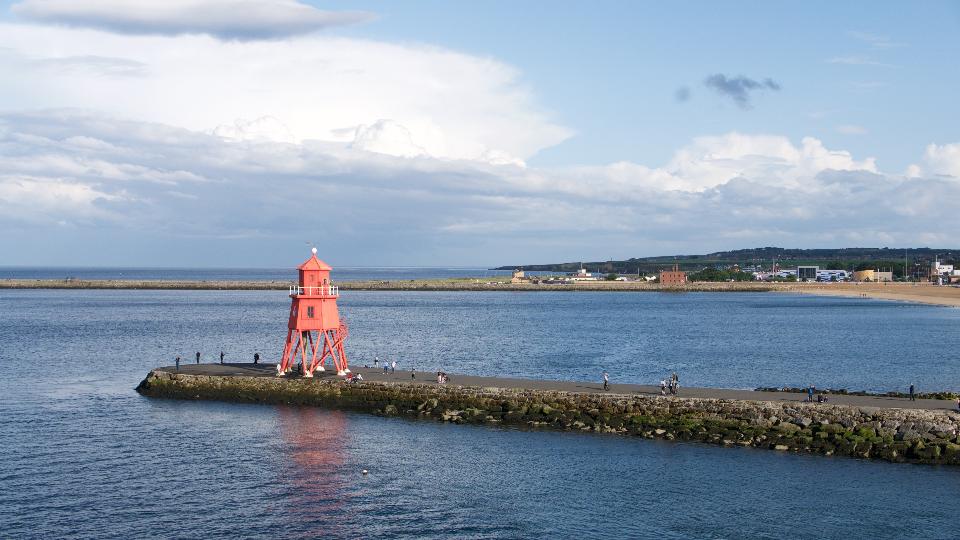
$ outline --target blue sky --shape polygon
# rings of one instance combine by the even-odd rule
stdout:
[[[492,2],[470,3],[432,2],[314,3],[330,8],[362,8],[379,14],[376,20],[337,31],[359,37],[435,44],[502,60],[519,68],[545,108],[578,133],[573,138],[543,151],[528,162],[534,165],[601,164],[621,160],[660,164],[695,135],[732,131],[785,134],[793,139],[814,135],[831,147],[842,147],[860,155],[876,155],[880,164],[899,171],[912,163],[928,143],[956,139],[960,108],[954,105],[960,81],[956,58],[960,58],[960,2],[806,2],[789,5],[770,2],[678,2],[666,4],[647,2]],[[753,110],[743,111],[704,89],[703,80],[712,73],[774,78],[784,90],[756,99]],[[690,101],[678,102],[674,95],[681,86],[691,89]],[[860,126],[866,134],[840,134],[837,126]]]
[[[702,252],[745,247],[955,246],[950,227],[960,200],[960,69],[960,5],[956,2],[657,3],[489,2],[353,2],[206,0],[20,0],[0,2],[0,244],[0,265],[282,266],[300,257],[306,241],[317,243],[329,263],[353,265],[499,265]]]

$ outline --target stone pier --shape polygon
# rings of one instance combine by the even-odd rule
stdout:
[[[155,369],[136,388],[143,395],[150,397],[314,406],[392,416],[402,416],[457,423],[513,425],[537,429],[594,432],[801,453],[844,456],[900,462],[960,465],[960,414],[947,410],[950,402],[935,400],[909,400],[863,396],[835,396],[830,403],[805,403],[795,394],[709,389],[682,390],[682,397],[662,396],[650,386],[615,385],[605,393],[597,383],[587,383],[452,376],[449,384],[439,385],[428,373],[399,372],[384,375],[381,371],[361,368],[365,382],[349,383],[329,375],[308,379],[295,376],[280,378],[271,375],[272,365],[220,364]]]

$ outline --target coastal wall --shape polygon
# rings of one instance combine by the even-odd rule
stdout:
[[[154,370],[137,386],[137,392],[149,397],[317,406],[392,416],[402,416],[458,423],[501,424],[572,431],[614,433],[651,438],[699,442],[728,446],[741,446],[782,451],[933,464],[960,464],[960,416],[952,412],[841,406],[811,403],[685,398],[468,387],[410,383],[347,383],[340,380],[261,377],[191,375]]]
[[[678,291],[747,291],[764,292],[783,289],[785,285],[757,282],[722,283],[712,282],[699,282],[682,285],[661,285],[656,283],[638,282],[603,281],[558,284],[512,283],[494,278],[462,279],[452,279],[376,281],[351,281],[335,282],[341,290],[422,291]],[[145,289],[168,290],[285,290],[296,283],[292,281],[145,280],[12,279],[0,279],[0,289]]]

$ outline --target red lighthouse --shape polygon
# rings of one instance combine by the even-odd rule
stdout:
[[[288,322],[288,332],[281,362],[277,365],[278,377],[293,369],[294,362],[299,354],[302,364],[302,376],[312,377],[315,370],[324,371],[323,364],[328,355],[340,376],[350,373],[343,345],[347,335],[347,325],[340,319],[337,308],[338,288],[330,283],[331,267],[316,257],[317,249],[312,248],[312,257],[299,266],[299,286],[290,287],[290,296],[292,300]]]

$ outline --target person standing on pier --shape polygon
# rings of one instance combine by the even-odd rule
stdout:
[[[391,363],[391,374],[395,373],[397,362],[398,361],[394,360]]]
[[[179,355],[175,357],[176,371],[179,371],[180,369],[180,364],[181,358]]]
[[[196,352],[196,364],[199,364],[200,362],[201,354],[198,350],[198,352]]]
[[[220,363],[221,365],[224,364],[224,357],[225,355],[223,351],[221,349],[220,356]]]
[[[379,359],[376,355],[374,361],[373,366],[376,370],[379,366]]]
[[[255,353],[253,359],[254,357],[254,363],[255,365],[258,364],[260,357],[259,353]]]
[[[603,390],[605,391],[609,391],[609,376],[608,374],[605,370],[603,373]]]
[[[665,379],[660,380],[660,392],[661,396],[665,396],[666,392],[667,384]]]
[[[911,384],[909,388],[909,393],[910,401],[915,401],[916,397],[915,396],[915,388],[914,384]]]

